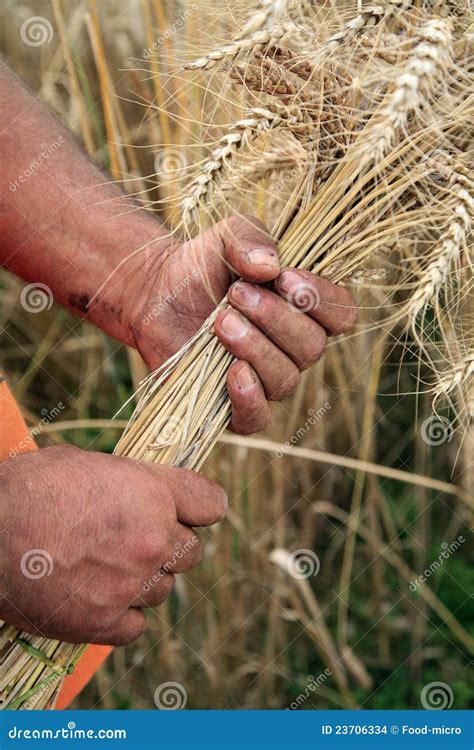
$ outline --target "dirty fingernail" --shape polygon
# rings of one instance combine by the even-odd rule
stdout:
[[[259,304],[261,297],[259,290],[253,285],[243,282],[235,282],[230,289],[231,297],[243,307],[255,307]]]
[[[233,311],[228,311],[221,321],[221,327],[224,333],[231,338],[242,338],[247,335],[249,328],[248,324],[242,316]]]
[[[235,381],[238,387],[242,391],[246,391],[253,387],[256,384],[257,380],[256,376],[252,368],[247,365],[243,365],[237,373],[236,372]]]
[[[291,270],[284,270],[281,274],[278,279],[278,285],[281,290],[286,292],[291,290],[298,284],[302,284],[304,281],[300,275],[296,272]]]
[[[265,265],[277,270],[279,269],[279,259],[277,253],[271,249],[255,248],[248,251],[247,255],[249,263],[253,265]]]

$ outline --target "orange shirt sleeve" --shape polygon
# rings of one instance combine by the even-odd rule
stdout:
[[[0,373],[0,459],[12,458],[19,453],[38,449],[31,436],[18,406],[9,389],[6,381]],[[73,673],[66,677],[58,697],[56,705],[56,709],[65,709],[82,690],[113,649],[109,646],[91,645],[87,649],[76,666]]]

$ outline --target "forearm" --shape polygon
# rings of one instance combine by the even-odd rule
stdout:
[[[166,229],[145,210],[133,207],[132,203],[84,154],[74,137],[58,119],[18,81],[5,66],[0,64],[0,150],[2,165],[0,172],[0,264],[29,282],[46,284],[50,287],[57,302],[78,314],[84,315],[116,338],[126,341],[127,333],[123,328],[121,308],[124,303],[124,290],[130,285],[137,263],[122,262],[141,247],[148,246],[141,257],[144,265],[155,262],[169,245]],[[114,274],[96,298],[96,292]]]

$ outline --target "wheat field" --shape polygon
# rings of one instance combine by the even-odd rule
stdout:
[[[153,445],[156,426],[171,409],[151,380],[143,398],[144,366],[136,354],[54,306],[36,314],[21,308],[21,281],[1,273],[2,364],[40,447],[70,441],[79,447],[195,466],[225,486],[231,504],[225,521],[203,534],[205,555],[197,571],[181,576],[168,604],[148,614],[149,630],[136,644],[116,650],[74,705],[83,708],[154,708],[167,699],[192,708],[420,708],[438,700],[458,709],[469,705],[468,670],[473,643],[469,547],[472,506],[473,315],[471,265],[473,65],[473,30],[467,2],[388,2],[377,4],[350,2],[263,2],[257,12],[243,2],[86,1],[40,0],[34,6],[7,4],[0,10],[0,51],[5,60],[81,139],[87,152],[139,203],[187,237],[230,213],[251,211],[272,229],[286,258],[350,286],[360,307],[355,332],[330,344],[323,361],[304,374],[293,398],[273,406],[273,427],[253,438],[221,432],[228,416],[221,379],[216,378],[210,439],[195,419],[191,445],[172,440]],[[219,356],[212,341],[202,338],[178,357],[175,369],[191,360],[199,377],[198,351]],[[44,44],[25,44],[24,25],[32,16],[43,18]],[[188,412],[173,411],[172,430],[186,422]],[[115,448],[138,400],[138,414]],[[40,421],[60,403],[66,405],[53,419]]]

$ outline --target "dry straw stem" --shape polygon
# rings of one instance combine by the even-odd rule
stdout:
[[[474,652],[474,639],[463,627],[444,604],[425,582],[419,581],[418,588],[419,594],[469,652]],[[388,561],[393,568],[398,571],[408,584],[418,579],[417,575],[404,561],[400,556],[393,551],[389,545],[377,540],[365,525],[357,524],[356,533],[367,541],[369,545],[373,547],[376,553]],[[351,515],[329,502],[317,502],[315,506],[315,511],[334,517],[343,523],[349,528],[354,527],[354,522]]]
[[[347,158],[341,162],[306,210],[299,214],[281,238],[279,246],[282,264],[308,269],[326,275],[326,269],[340,257],[346,258],[345,268],[337,271],[331,280],[338,281],[359,268],[376,251],[384,236],[385,224],[392,228],[411,222],[410,212],[394,211],[400,192],[413,185],[417,170],[410,171],[410,164],[416,163],[419,157],[416,144],[408,143],[384,162],[386,167],[398,162],[402,153],[405,166],[386,173],[383,188],[374,181],[380,170],[379,161],[370,170],[360,158]],[[225,427],[230,417],[230,407],[226,392],[225,373],[233,359],[213,336],[212,327],[218,311],[225,305],[225,300],[196,335],[162,370],[148,381],[148,389],[140,401],[136,415],[118,445],[116,452],[136,458],[197,468],[207,456],[216,438]],[[353,221],[360,222],[360,215],[376,217],[372,239],[354,235],[346,242],[338,243]],[[172,441],[160,447],[159,436],[171,419],[176,430]],[[410,172],[410,177],[399,176],[405,169]],[[356,141],[354,151],[357,156],[360,148]]]

